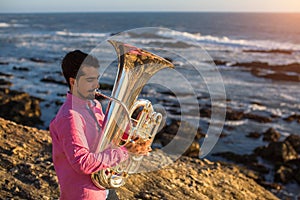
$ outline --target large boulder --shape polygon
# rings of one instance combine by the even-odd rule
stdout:
[[[6,89],[1,88],[0,91],[0,117],[2,117],[6,119],[11,120],[24,125],[34,126],[37,127],[37,126],[42,124],[42,122],[40,118],[41,114],[40,105],[40,100],[36,98],[32,97],[27,93],[15,91],[5,88]]]
[[[264,158],[264,159],[279,163],[284,163],[290,160],[293,160],[298,158],[298,154],[297,153],[291,144],[287,141],[283,142],[273,142],[269,143],[266,147],[259,147],[255,149],[255,154]]]

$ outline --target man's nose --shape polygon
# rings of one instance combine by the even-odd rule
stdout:
[[[94,86],[96,87],[94,88],[99,88],[100,86],[100,85],[99,81],[95,81]]]

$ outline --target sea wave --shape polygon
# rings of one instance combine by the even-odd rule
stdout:
[[[77,32],[76,34],[76,32],[62,31],[56,31],[55,33],[56,35],[65,36],[80,37],[106,37],[110,34],[106,33],[92,33],[88,32],[82,33]]]
[[[0,22],[0,28],[16,27],[26,27],[26,25],[22,24],[17,24],[13,23],[9,24],[11,23]]]
[[[279,49],[296,51],[300,51],[300,44],[296,44],[287,42],[282,42],[267,40],[254,40],[236,39],[230,38],[226,36],[218,37],[219,36],[207,35],[203,35],[200,33],[193,33],[176,31],[174,30],[170,31],[160,30],[157,34],[164,37],[172,38],[176,38],[189,42],[197,42],[197,43],[193,43],[194,45],[198,43],[198,44],[211,44],[227,46],[236,47],[240,47],[246,49],[260,49],[258,50],[267,49],[265,50]]]

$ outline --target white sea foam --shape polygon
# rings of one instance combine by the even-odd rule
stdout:
[[[105,37],[109,35],[105,33],[77,33],[66,31],[56,31],[56,33],[55,31],[56,35],[65,36],[83,37]]]
[[[184,41],[195,42],[211,44],[222,45],[236,47],[242,47],[246,49],[248,48],[251,49],[264,49],[268,50],[273,49],[278,49],[289,50],[300,51],[300,45],[287,42],[280,42],[268,40],[252,40],[236,39],[232,39],[226,36],[220,37],[209,35],[202,35],[199,33],[195,33],[193,34],[188,32],[172,31],[167,31],[161,30],[163,31],[158,32],[158,34],[166,37],[178,38],[184,40]]]
[[[0,23],[0,28],[3,28],[10,27],[10,24],[6,23]]]
[[[245,124],[249,121],[247,120],[237,120],[239,121],[230,120],[232,121],[228,120],[226,122],[225,120],[225,125],[232,126],[240,126]]]
[[[23,24],[19,24],[11,23],[13,24],[2,22],[0,22],[0,28],[16,27],[23,27],[27,26]]]

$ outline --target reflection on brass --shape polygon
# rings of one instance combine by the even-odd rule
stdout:
[[[139,94],[144,86],[155,73],[165,68],[174,68],[173,64],[166,60],[152,53],[124,43],[110,40],[109,42],[113,45],[117,53],[119,63],[118,66],[118,70],[111,97],[109,97],[100,93],[99,94],[111,100],[108,105],[103,125],[102,137],[96,150],[96,153],[100,152],[107,148],[110,144],[113,147],[119,147],[125,144],[138,135],[144,141],[150,140],[152,143],[162,119],[162,114],[155,112],[150,101],[146,100],[137,100]],[[137,172],[143,158],[143,156],[139,155],[129,154],[129,158],[116,166],[105,169],[92,174],[91,177],[94,184],[101,189],[106,188],[116,188],[124,185],[128,175]]]

